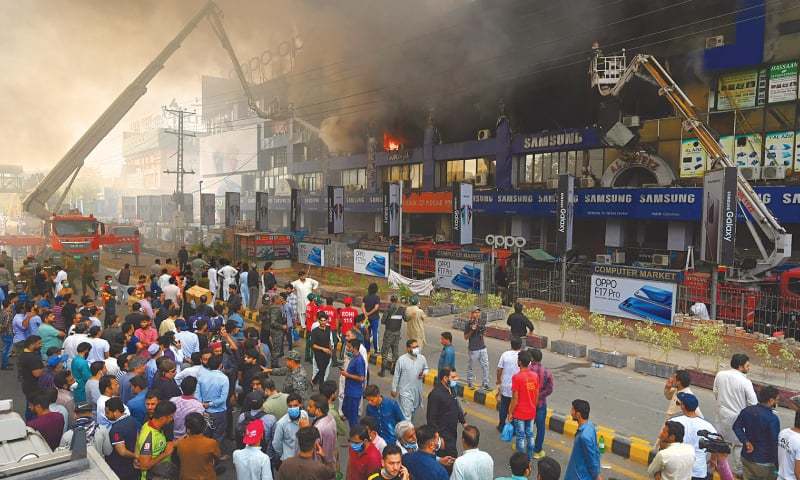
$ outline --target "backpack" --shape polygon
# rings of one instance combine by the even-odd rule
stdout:
[[[266,413],[262,411],[258,411],[255,415],[251,415],[249,411],[246,411],[243,418],[236,426],[236,436],[237,444],[239,449],[244,448],[243,438],[247,427],[253,422],[261,422]],[[265,434],[261,441],[261,450],[266,453],[269,444]]]

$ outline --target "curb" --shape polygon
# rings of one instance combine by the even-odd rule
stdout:
[[[602,436],[607,447],[606,451],[639,464],[646,466],[651,462],[656,453],[652,444],[645,439],[617,434],[614,429],[600,425],[596,425],[598,440]],[[495,395],[483,390],[467,387],[463,382],[459,381],[459,385],[455,388],[456,396],[494,410],[499,410]],[[545,423],[548,430],[570,437],[574,437],[578,427],[577,422],[560,413],[556,413],[552,409],[548,409]],[[436,384],[437,369],[430,369],[423,379],[425,384],[432,385]],[[369,358],[369,363],[380,367],[382,363],[382,356],[371,354]]]

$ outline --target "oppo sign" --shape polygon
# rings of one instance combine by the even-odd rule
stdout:
[[[523,248],[527,243],[525,238],[521,237],[497,235],[488,235],[484,238],[486,244],[495,248]]]

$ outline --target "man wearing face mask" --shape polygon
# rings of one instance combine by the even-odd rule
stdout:
[[[323,311],[318,312],[318,326],[311,331],[310,337],[314,363],[313,365],[315,373],[311,383],[318,386],[327,379],[328,369],[332,355],[332,341],[331,332],[328,326],[328,315]]]
[[[281,461],[285,460],[296,455],[298,450],[297,439],[297,433],[300,428],[309,424],[307,415],[303,418],[302,406],[303,402],[299,394],[295,393],[290,393],[287,398],[288,413],[280,418],[276,424],[275,429],[272,446]]]
[[[406,343],[407,352],[398,359],[395,365],[395,372],[392,383],[392,397],[399,398],[400,409],[407,420],[411,421],[414,414],[422,404],[423,378],[428,370],[426,358],[421,354],[417,339],[409,339]]]
[[[457,374],[446,367],[438,372],[439,380],[428,396],[427,423],[435,427],[444,442],[444,446],[437,453],[445,465],[451,465],[458,455],[457,446],[457,430],[458,424],[465,424],[465,418],[464,413],[455,395],[455,388],[457,384]]]
[[[430,480],[449,480],[449,476],[445,467],[440,464],[435,455],[441,444],[441,439],[435,427],[431,425],[424,425],[416,430],[416,434],[419,445],[419,450],[404,455],[402,460],[412,478]]]
[[[341,370],[340,375],[345,378],[344,397],[341,410],[343,415],[347,420],[351,428],[358,424],[358,416],[360,403],[363,393],[367,369],[363,357],[358,353],[361,345],[360,341],[356,339],[348,340],[346,354],[349,360],[346,370]]]
[[[382,468],[377,472],[369,476],[366,480],[410,480],[410,476],[407,469],[402,464],[402,456],[400,447],[393,445],[388,445],[383,449],[382,460]]]
[[[397,439],[396,444],[401,450],[402,455],[418,450],[418,446],[415,427],[410,421],[403,420],[396,425],[395,430],[395,434]]]
[[[350,443],[348,464],[346,478],[348,480],[361,480],[366,478],[373,472],[381,467],[381,454],[369,440],[366,428],[362,425],[356,425],[350,428]]]

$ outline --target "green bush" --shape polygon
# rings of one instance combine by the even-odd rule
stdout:
[[[719,359],[725,356],[727,352],[727,347],[724,342],[723,332],[724,328],[721,324],[703,323],[695,326],[692,331],[693,340],[689,344],[689,350],[695,354],[696,366],[699,370],[703,357],[711,357],[715,362],[713,371],[718,371]]]
[[[574,330],[576,334],[579,330],[583,328],[586,322],[584,318],[578,313],[574,311],[571,307],[566,307],[559,316],[560,323],[559,325],[559,329],[562,341],[567,331]]]
[[[486,304],[487,308],[492,309],[499,309],[503,307],[502,302],[502,297],[498,295],[494,294],[488,294],[486,298]]]
[[[541,308],[537,307],[528,307],[523,309],[523,313],[532,323],[536,327],[539,322],[544,321],[545,317],[545,313]]]
[[[451,294],[452,303],[457,307],[463,312],[467,310],[476,305],[477,301],[477,295],[470,292],[452,291]]]
[[[784,385],[788,385],[789,376],[797,367],[797,358],[795,350],[788,345],[783,345],[779,351],[777,361],[784,374]]]
[[[770,349],[770,343],[765,341],[754,344],[753,348],[757,358],[759,358],[759,362],[762,368],[762,374],[767,377],[768,374],[768,370],[775,367],[776,358],[771,354]]]
[[[661,352],[663,357],[663,361],[669,363],[669,353],[676,348],[681,345],[680,337],[678,333],[668,327],[664,326],[657,333],[656,344]]]
[[[448,302],[450,298],[449,294],[443,290],[437,290],[432,293],[430,297],[433,305],[437,306],[444,304]]]
[[[653,327],[653,323],[649,321],[638,322],[634,327],[636,340],[645,343],[648,349],[648,358],[653,359],[653,350],[658,342],[658,331]]]

